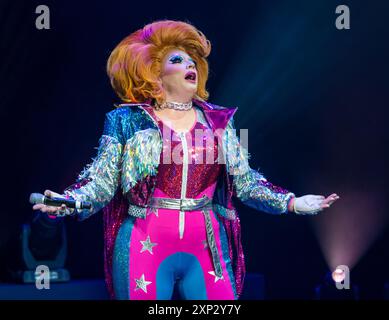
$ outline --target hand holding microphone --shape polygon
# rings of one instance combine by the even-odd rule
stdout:
[[[43,212],[57,216],[61,216],[72,215],[75,209],[91,209],[92,205],[88,202],[82,202],[76,201],[72,199],[68,199],[61,195],[55,192],[46,189],[43,196],[42,194],[34,193],[30,195],[30,203],[34,205],[32,210],[40,210]]]

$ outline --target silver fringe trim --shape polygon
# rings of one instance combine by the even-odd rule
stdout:
[[[64,192],[67,195],[78,201],[90,201],[92,204],[92,210],[77,210],[80,218],[84,219],[95,213],[105,206],[113,197],[119,184],[120,168],[120,161],[122,153],[122,146],[118,141],[118,140],[110,136],[103,135],[100,140],[97,157],[79,174],[78,181],[89,179],[90,181],[79,189],[71,189]]]
[[[150,175],[155,175],[160,161],[160,155],[162,151],[162,141],[158,130],[152,129],[147,129],[145,130],[139,131],[127,141],[123,152],[122,163],[122,184],[123,192],[126,193],[140,181]]]

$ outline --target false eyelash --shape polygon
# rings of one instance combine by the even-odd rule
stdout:
[[[176,63],[173,61],[177,61],[175,60],[179,59],[181,63],[183,60],[184,59],[180,56],[175,56],[173,57],[168,61],[174,62],[172,63]]]

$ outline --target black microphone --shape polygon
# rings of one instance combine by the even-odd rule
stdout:
[[[53,198],[47,197],[41,194],[37,193],[32,193],[29,200],[31,204],[44,204],[50,206],[60,207],[64,204],[65,206],[69,208],[80,209],[91,209],[92,205],[90,202],[86,201],[78,201],[70,199],[54,197]]]

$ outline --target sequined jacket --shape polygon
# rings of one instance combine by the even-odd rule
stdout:
[[[64,191],[66,195],[80,201],[91,201],[93,210],[80,210],[77,215],[82,220],[97,212],[109,203],[119,189],[128,201],[128,214],[136,217],[145,218],[148,204],[153,194],[162,146],[161,134],[156,123],[142,107],[150,105],[150,101],[138,104],[121,104],[114,110],[107,113],[103,133],[100,139],[97,156],[79,175],[77,183]],[[212,130],[219,133],[223,146],[223,152],[225,167],[224,174],[219,177],[213,201],[214,205],[214,211],[230,220],[236,219],[236,214],[232,199],[234,195],[248,206],[269,213],[279,214],[287,212],[288,201],[292,198],[294,194],[267,181],[263,174],[250,168],[248,162],[248,154],[245,149],[240,147],[240,142],[234,129],[233,118],[236,108],[226,108],[198,100],[192,102],[203,111],[204,116]]]

